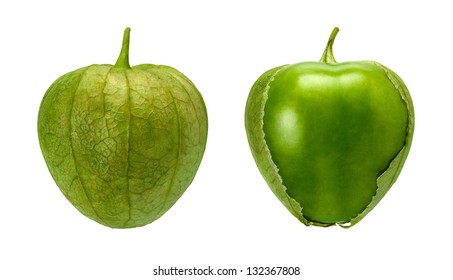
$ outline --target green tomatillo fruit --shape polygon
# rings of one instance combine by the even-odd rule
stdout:
[[[64,195],[81,213],[99,223],[112,228],[128,228],[146,225],[157,219],[173,206],[193,180],[203,156],[207,138],[207,111],[202,97],[193,83],[185,76],[177,70],[168,66],[145,64],[129,67],[129,44],[130,28],[125,28],[121,52],[115,65],[93,65],[75,70],[62,76],[54,82],[46,92],[39,109],[38,124],[39,143],[46,163],[53,178]]]
[[[250,147],[259,170],[274,193],[293,215],[306,225],[328,226],[338,224],[344,227],[350,227],[357,223],[375,207],[396,180],[408,155],[414,131],[414,109],[409,92],[402,80],[391,70],[376,62],[364,61],[337,63],[334,58],[332,48],[335,37],[339,30],[334,28],[320,62],[305,62],[277,67],[266,72],[255,82],[248,98],[245,113],[245,126]]]

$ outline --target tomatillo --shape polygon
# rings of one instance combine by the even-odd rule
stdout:
[[[113,228],[132,228],[146,225],[156,220],[169,210],[183,194],[194,178],[203,156],[207,140],[208,120],[206,108],[202,96],[193,83],[184,75],[173,67],[162,65],[142,64],[131,67],[129,63],[129,48],[130,28],[126,28],[123,37],[122,49],[115,65],[95,64],[72,71],[58,78],[46,92],[40,106],[38,118],[38,134],[40,147],[50,173],[63,194],[82,214],[103,225]]]
[[[338,63],[334,59],[332,47],[339,28],[334,28],[321,59],[317,62],[305,62],[277,67],[265,72],[253,85],[247,101],[245,113],[245,126],[250,147],[258,168],[273,192],[295,217],[306,225],[329,226],[338,224],[344,227],[350,227],[357,223],[375,207],[396,180],[408,155],[414,131],[414,108],[408,89],[396,73],[374,61],[362,61]]]

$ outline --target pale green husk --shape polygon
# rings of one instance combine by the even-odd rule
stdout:
[[[104,225],[114,228],[126,228],[142,226],[150,223],[162,216],[180,197],[193,180],[201,161],[205,149],[207,134],[207,112],[202,97],[192,82],[180,72],[168,66],[157,66],[148,64],[125,69],[108,65],[94,65],[76,70],[61,77],[53,83],[44,96],[40,107],[38,119],[38,133],[41,149],[50,173],[65,196],[84,215]]]

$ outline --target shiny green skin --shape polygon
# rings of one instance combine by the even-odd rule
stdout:
[[[245,120],[250,145],[259,169],[275,194],[292,213],[307,225],[327,226],[337,224],[345,226],[352,226],[362,219],[379,201],[392,185],[400,172],[408,153],[413,132],[413,108],[407,88],[397,75],[376,62],[368,61],[338,63],[306,62],[274,68],[261,76],[252,89],[247,103]]]
[[[201,161],[205,148],[207,137],[207,111],[201,95],[191,81],[177,70],[168,66],[145,64],[130,67],[128,61],[129,29],[126,29],[122,52],[115,65],[93,65],[78,69],[62,76],[53,83],[44,96],[39,110],[38,123],[38,133],[40,146],[50,173],[64,195],[82,214],[99,223],[112,228],[128,228],[146,225],[157,219],[173,206],[193,180]]]

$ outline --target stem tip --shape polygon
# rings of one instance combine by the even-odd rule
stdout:
[[[327,45],[322,56],[320,60],[320,62],[329,63],[336,63],[336,61],[333,54],[333,47],[334,41],[336,36],[339,31],[339,27],[335,27],[332,32],[327,43]]]
[[[130,28],[126,27],[124,31],[123,37],[122,46],[120,53],[116,62],[115,65],[116,68],[127,69],[131,68],[130,67],[129,62],[129,52],[130,32]]]

